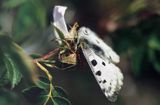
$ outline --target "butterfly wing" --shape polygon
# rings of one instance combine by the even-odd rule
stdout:
[[[121,60],[118,59],[120,59],[118,55],[113,51],[111,47],[110,47],[102,40],[97,36],[95,32],[94,32],[88,28],[84,27],[81,27],[78,32],[78,33],[79,40],[83,40],[87,41],[88,44],[90,44],[90,46],[94,46],[98,47],[100,52],[101,50],[102,52],[102,53],[98,55],[100,56],[102,55],[103,57],[102,58],[111,60],[112,62],[117,63]],[[95,47],[91,47],[93,48]]]
[[[116,66],[108,60],[109,61],[104,60],[95,54],[93,50],[88,47],[89,48],[86,48],[82,47],[82,50],[85,57],[95,77],[100,87],[105,95],[110,101],[114,102],[117,98],[117,94],[119,90],[120,90],[123,83],[123,76],[118,67]]]

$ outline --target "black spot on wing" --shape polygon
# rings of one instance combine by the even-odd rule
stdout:
[[[98,46],[94,44],[92,44],[93,49],[97,51],[98,52],[102,51],[102,49]]]
[[[106,83],[108,81],[104,80],[103,79],[103,83]]]
[[[106,65],[105,62],[101,62],[103,63],[101,64],[105,66]]]
[[[91,62],[93,66],[96,66],[97,65],[97,61],[93,59]]]
[[[100,84],[102,81],[99,81]]]
[[[101,47],[94,44],[91,44],[91,45],[95,52],[101,55],[105,55],[105,54],[102,48]]]
[[[101,90],[105,93],[106,89],[105,91],[105,88]]]
[[[100,70],[96,72],[96,75],[101,76],[101,71]]]

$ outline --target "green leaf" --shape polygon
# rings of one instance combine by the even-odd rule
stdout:
[[[71,105],[70,100],[69,102],[66,98],[60,97],[54,97],[54,101],[55,105]]]
[[[154,62],[156,58],[155,57],[155,53],[153,49],[149,48],[148,49],[148,59],[152,62]]]
[[[53,91],[53,95],[54,103],[56,105],[71,105],[70,101],[66,98],[68,98],[66,93],[64,89],[60,87],[56,86],[55,86]]]
[[[53,97],[52,95],[51,97],[48,96],[49,88],[40,88],[45,85],[42,85],[41,87],[34,86],[27,88],[23,90],[23,94],[25,97],[31,104],[36,105],[40,105],[44,104],[44,101],[45,103],[48,98],[47,104],[48,103],[50,103],[56,105],[70,105],[70,103],[68,99],[67,100],[67,96],[65,92],[62,88],[55,86],[52,92]]]
[[[53,27],[59,36],[61,38],[57,40],[61,40],[62,41],[62,45],[64,45],[63,39],[64,40],[65,39],[64,35],[57,27],[53,25]]]
[[[46,27],[46,10],[42,3],[38,0],[28,0],[28,1],[23,4],[23,5],[18,8],[17,14],[15,20],[15,24],[13,24],[13,37],[16,42],[20,43],[24,43],[25,40],[26,42],[26,39],[34,38],[38,37],[39,34],[36,33],[38,33]],[[34,35],[34,36],[31,35],[35,34]]]
[[[7,84],[9,81],[7,77],[7,71],[4,65],[5,65],[4,61],[2,60],[3,56],[3,54],[0,48],[0,59],[1,57],[0,64],[0,87],[1,87]]]
[[[147,2],[144,0],[134,0],[129,6],[128,10],[130,13],[134,13],[147,7]]]
[[[22,73],[21,75],[20,71],[18,71],[17,67],[16,62],[13,61],[13,59],[11,59],[10,55],[6,54],[4,54],[3,60],[5,64],[5,66],[7,70],[7,77],[9,80],[11,84],[12,88],[14,88],[16,84],[17,85],[19,83],[22,77]]]
[[[23,89],[23,94],[26,99],[33,105],[42,105],[45,101],[47,98],[47,93],[44,89],[34,86],[32,87],[30,87],[24,90]]]
[[[160,50],[160,38],[157,38],[159,37],[153,34],[152,36],[151,34],[151,38],[149,38],[148,44],[149,48],[153,49],[154,50]]]
[[[44,77],[39,77],[39,80],[37,84],[36,85],[41,88],[44,89],[48,89],[50,84],[50,80],[49,82],[48,78]]]
[[[19,97],[13,92],[9,91],[5,89],[0,88],[0,105],[19,105]]]
[[[35,70],[36,72],[35,65],[34,66],[33,62],[29,56],[22,50],[20,46],[19,46],[15,43],[7,36],[0,36],[0,55],[1,59],[0,64],[1,72],[4,74],[0,74],[4,76],[4,78],[8,80],[12,87],[13,88],[19,83],[23,75],[29,84],[29,82],[32,82],[32,78],[30,77],[34,77],[36,81],[37,79],[38,81]],[[3,81],[2,79],[1,81]]]
[[[132,62],[132,66],[134,74],[136,75],[140,75],[141,71],[141,69],[142,65],[141,67],[144,55],[144,51],[146,49],[143,47],[139,47],[135,49],[132,53],[133,53],[131,58]]]
[[[31,58],[35,59],[38,58],[39,58],[43,55],[37,54],[31,54],[31,56],[30,54]]]
[[[14,8],[24,3],[26,0],[5,0],[3,4],[2,3],[2,7],[7,8]]]
[[[154,62],[154,67],[156,70],[157,71],[160,73],[160,62]]]
[[[68,98],[66,92],[63,88],[56,86],[55,85],[53,92],[53,96],[56,97],[61,97]]]
[[[150,63],[151,61],[156,71],[160,73],[160,61],[159,57],[160,55],[160,51],[158,50],[156,50],[150,49],[149,56],[150,54],[149,58],[150,56]]]

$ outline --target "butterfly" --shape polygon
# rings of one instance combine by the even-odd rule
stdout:
[[[78,33],[79,39],[80,40],[79,43],[83,43],[82,44],[81,48],[84,55],[99,85],[105,95],[108,99],[109,100],[113,102],[116,101],[118,92],[119,92],[123,84],[123,76],[120,70],[114,63],[120,62],[119,61],[119,56],[106,44],[93,32],[88,28],[84,27],[83,27],[81,28],[80,28]],[[99,47],[99,51],[96,51],[96,48],[92,47],[94,46]],[[102,52],[104,53],[99,53]]]
[[[69,39],[73,40],[73,42],[75,42],[74,46],[76,46],[76,48],[81,48],[84,56],[86,59],[92,71],[94,76],[102,91],[108,99],[109,100],[113,102],[116,101],[118,92],[120,91],[123,84],[123,75],[120,70],[115,64],[116,63],[118,63],[120,58],[119,57],[112,49],[112,48],[107,45],[104,41],[97,36],[95,32],[94,32],[88,28],[84,27],[81,27],[78,31],[76,35],[76,37],[68,31],[67,27],[65,22],[64,15],[66,8],[67,7],[61,6],[56,6],[54,10],[53,16],[54,18],[54,26],[61,30],[64,35],[64,39]],[[60,38],[56,31],[55,34],[56,34],[56,38]],[[63,41],[59,40],[59,44],[61,45]],[[76,41],[74,41],[75,40],[76,38]]]

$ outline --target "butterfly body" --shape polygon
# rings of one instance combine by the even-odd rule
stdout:
[[[78,34],[78,39],[81,40],[85,41],[85,42],[91,46],[93,46],[92,48],[94,48],[94,46],[99,49],[98,53],[99,52],[100,54],[99,55],[103,57],[101,58],[108,59],[113,60],[111,61],[117,63],[121,60],[118,59],[120,59],[118,55],[110,48],[112,47],[110,47],[100,38],[95,34],[97,33],[95,33],[88,28],[84,27],[81,27],[78,32],[79,36]]]

